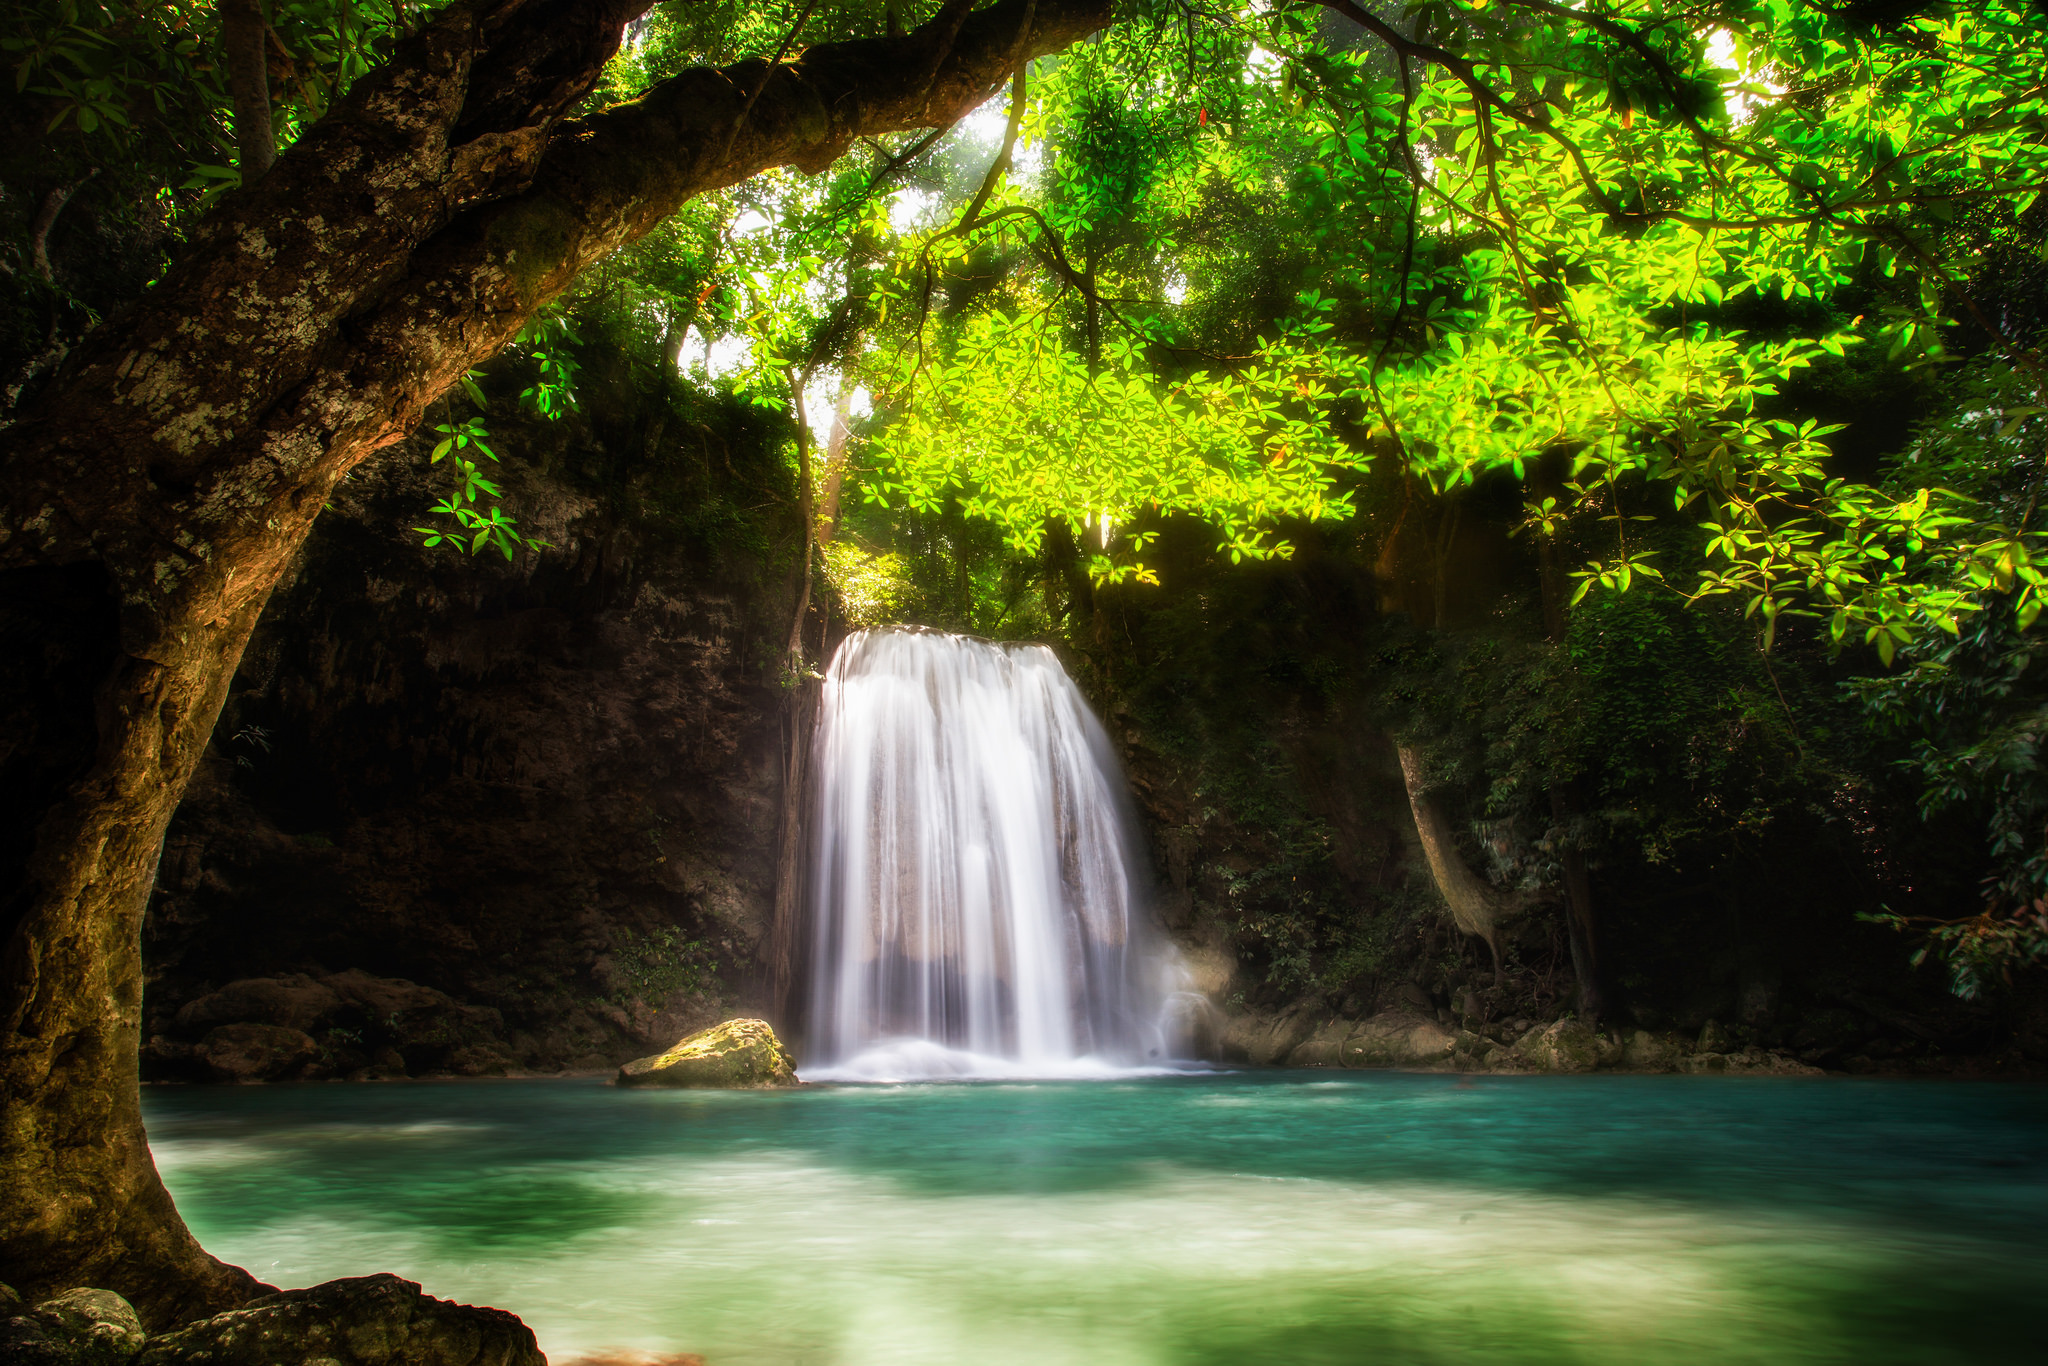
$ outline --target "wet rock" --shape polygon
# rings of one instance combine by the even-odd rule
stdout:
[[[1824,1069],[1804,1062],[1785,1054],[1753,1047],[1726,1056],[1726,1071],[1755,1075],[1814,1076],[1825,1075]]]
[[[135,1311],[120,1295],[104,1290],[77,1288],[27,1309],[13,1290],[0,1285],[0,1360],[15,1366],[124,1366],[144,1344],[145,1336]]]
[[[1583,1021],[1561,1020],[1528,1032],[1515,1044],[1515,1052],[1534,1070],[1562,1073],[1584,1073],[1593,1071],[1611,1061],[1618,1060],[1620,1049],[1601,1039]]]
[[[1344,1041],[1358,1028],[1354,1020],[1332,1019],[1319,1028],[1307,1039],[1294,1048],[1285,1059],[1286,1065],[1293,1067],[1341,1067],[1341,1052]]]
[[[271,1081],[296,1076],[315,1058],[318,1048],[313,1039],[301,1030],[281,1026],[261,1024],[231,1024],[213,1028],[193,1051],[215,1080],[237,1083]]]
[[[1349,1067],[1401,1066],[1426,1066],[1445,1062],[1452,1056],[1456,1035],[1435,1020],[1405,1011],[1388,1011],[1364,1021],[1345,1043],[1342,1052],[1343,1065]]]
[[[1729,1048],[1730,1042],[1727,1030],[1717,1020],[1709,1019],[1702,1027],[1696,1046],[1698,1053],[1723,1053]]]
[[[502,1050],[487,1044],[466,1046],[455,1050],[447,1059],[447,1070],[458,1076],[504,1076],[515,1064]]]
[[[1189,1056],[1206,1060],[1220,1060],[1222,1056],[1222,1040],[1227,1021],[1209,996],[1192,991],[1180,991],[1169,1000],[1165,1025],[1168,1037],[1176,1037],[1185,1041]]]
[[[625,1086],[645,1086],[752,1088],[785,1086],[797,1083],[793,1059],[767,1022],[756,1019],[736,1019],[692,1034],[661,1054],[628,1062],[619,1069],[618,1084]]]
[[[386,1274],[337,1281],[269,1296],[154,1339],[135,1360],[135,1366],[547,1366],[531,1332],[515,1315],[494,1309],[456,1304],[422,1294],[418,1284]]]
[[[1282,1065],[1317,1032],[1316,1017],[1305,1009],[1275,1015],[1253,1012],[1231,1018],[1222,1030],[1221,1051],[1224,1060],[1258,1066]]]
[[[1666,1073],[1680,1071],[1687,1051],[1675,1036],[1659,1036],[1644,1030],[1637,1030],[1624,1041],[1622,1063],[1630,1071]]]

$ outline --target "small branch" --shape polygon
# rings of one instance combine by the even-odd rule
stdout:
[[[238,165],[244,186],[253,184],[268,171],[275,158],[275,141],[271,121],[267,53],[268,26],[258,0],[219,0],[223,50],[234,115]]]
[[[54,271],[47,252],[47,239],[57,219],[78,189],[99,174],[100,167],[92,167],[83,176],[74,182],[52,189],[45,197],[32,224],[30,243],[30,257],[33,268],[46,283],[54,285]]]
[[[803,559],[802,584],[793,619],[787,654],[787,669],[793,675],[801,675],[803,664],[803,627],[808,612],[812,586],[812,561],[814,553],[815,535],[811,489],[810,438],[803,393],[803,379],[794,366],[785,367],[785,376],[791,395],[799,463],[799,509],[803,527],[802,549]]]
[[[971,230],[999,182],[1010,166],[1026,100],[1026,66],[1020,64],[1013,79],[1011,106],[1007,123],[1004,143],[953,233],[964,233]]]

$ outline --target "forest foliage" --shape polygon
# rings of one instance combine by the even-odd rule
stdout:
[[[584,333],[659,357],[663,382],[719,389],[826,437],[835,409],[852,425],[841,527],[818,561],[848,621],[915,617],[1003,635],[1055,631],[1080,597],[1157,585],[1166,529],[1198,524],[1219,560],[1242,565],[1291,555],[1305,527],[1360,522],[1366,542],[1392,538],[1388,477],[1440,512],[1510,488],[1519,539],[1560,566],[1571,624],[1550,661],[1590,687],[1592,627],[1668,653],[1704,647],[1667,609],[1717,612],[1764,669],[1788,650],[1874,728],[1870,750],[1903,762],[1930,811],[1972,811],[1988,838],[1983,904],[1917,919],[1965,992],[2048,952],[2048,788],[2037,755],[2048,712],[2036,657],[2048,575],[2040,496],[2047,465],[2048,17],[2037,3],[1868,3],[1864,0],[1426,0],[1412,5],[1132,0],[1095,39],[1018,71],[1006,95],[956,129],[860,142],[825,174],[773,173],[700,198],[598,269],[495,364],[536,418],[573,408]],[[142,279],[108,280],[49,259],[59,214],[148,226],[161,259],[241,174],[219,6],[29,0],[0,33],[25,153],[8,162],[6,327],[25,382]],[[910,26],[934,4],[658,4],[634,24],[589,106],[627,101],[675,70]],[[271,130],[284,147],[433,6],[390,0],[270,0],[263,7]],[[476,383],[437,407],[431,455],[455,476],[421,536],[509,557],[533,551],[489,466],[498,453]],[[1501,759],[1535,791],[1591,773],[1588,754],[1551,745]],[[1910,394],[1910,421],[1872,438],[1843,395]],[[1379,718],[1391,731],[1442,735],[1453,722],[1421,708]],[[1645,700],[1617,674],[1597,706]]]

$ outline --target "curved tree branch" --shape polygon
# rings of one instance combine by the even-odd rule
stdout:
[[[205,747],[258,614],[339,478],[414,428],[427,407],[595,262],[646,232],[688,199],[780,165],[822,171],[857,138],[947,125],[989,98],[1016,70],[1021,16],[1026,59],[1059,49],[1111,21],[1112,0],[1003,0],[974,14],[962,0],[910,35],[814,46],[795,61],[682,72],[636,101],[579,122],[564,121],[648,0],[460,0],[436,13],[255,182],[224,197],[156,287],[84,340],[32,409],[0,433],[0,593],[34,607],[53,570],[84,599],[79,610],[35,619],[92,659],[90,695],[76,699],[87,744],[9,793],[24,838],[0,850],[0,1110],[0,1276],[32,1297],[86,1284],[126,1293],[152,1327],[233,1304],[257,1288],[251,1277],[209,1259],[183,1227],[148,1155],[136,1077],[142,995],[141,924],[166,827]],[[52,656],[33,647],[0,657],[9,688]],[[735,139],[734,119],[754,86],[762,90]]]

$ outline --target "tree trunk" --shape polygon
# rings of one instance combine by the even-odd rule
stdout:
[[[857,137],[950,124],[994,93],[1013,70],[1026,14],[1025,56],[1057,50],[1110,20],[1109,0],[1006,0],[976,14],[952,0],[927,25],[902,37],[820,45],[777,67],[758,60],[678,74],[633,103],[565,122],[647,0],[457,0],[408,38],[256,182],[226,196],[159,284],[79,346],[36,407],[0,434],[0,624],[33,647],[0,657],[0,781],[13,822],[0,840],[0,929],[0,1277],[30,1296],[86,1284],[123,1292],[154,1327],[237,1302],[257,1284],[206,1256],[182,1226],[153,1168],[139,1116],[140,922],[166,827],[206,742],[254,622],[338,479],[402,436],[466,370],[497,352],[582,270],[645,232],[689,198],[785,163],[821,172]],[[44,597],[59,579],[93,610],[52,616]]]
[[[116,605],[94,566],[15,570],[4,575],[5,641],[11,658],[7,812],[10,838],[8,918],[0,1063],[6,1118],[0,1133],[0,1227],[5,1227],[2,1277],[31,1298],[79,1285],[120,1288],[150,1324],[167,1323],[232,1304],[264,1289],[255,1279],[204,1254],[179,1220],[157,1175],[143,1132],[137,1076],[143,982],[139,937],[164,833],[207,738],[261,604],[250,603],[164,663],[115,650]],[[69,686],[76,706],[50,705],[53,693]],[[23,700],[41,703],[28,726],[21,725]]]
[[[1500,911],[1494,891],[1474,873],[1457,850],[1454,832],[1436,796],[1428,789],[1419,748],[1403,744],[1396,749],[1417,832],[1432,876],[1450,909],[1454,923],[1463,932],[1483,939],[1490,949],[1497,982],[1503,972],[1497,924]]]
[[[850,377],[843,377],[826,448],[826,458],[817,519],[820,545],[829,544],[834,538],[840,518],[840,504],[845,474],[850,454],[851,431],[850,426],[851,406],[856,387]]]

